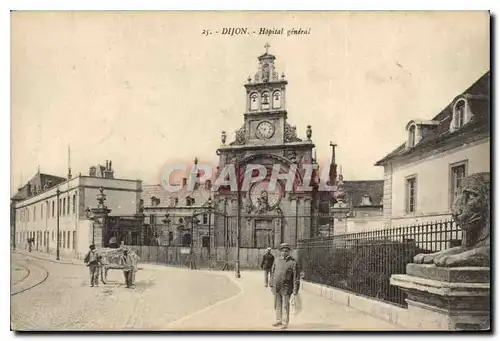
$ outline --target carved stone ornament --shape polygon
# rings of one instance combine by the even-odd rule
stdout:
[[[284,138],[285,142],[298,142],[303,141],[297,137],[296,127],[291,125],[287,123],[285,123],[284,132]]]
[[[240,129],[236,131],[235,141],[229,144],[232,145],[244,145],[245,143],[245,138],[246,132],[245,125],[243,125]]]
[[[475,173],[463,179],[463,182],[452,208],[452,217],[457,224],[463,231],[462,245],[437,252],[428,254],[419,254],[414,257],[414,263],[433,264],[440,267],[490,267],[490,173],[486,172],[484,173]]]
[[[312,134],[312,130],[311,125],[309,125],[307,126],[306,135],[308,140],[311,140]]]
[[[284,152],[284,156],[293,162],[296,162],[297,160],[297,156],[295,151],[293,150],[285,150]]]

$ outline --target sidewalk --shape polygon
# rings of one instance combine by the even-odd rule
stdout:
[[[60,260],[57,260],[55,254],[49,254],[45,252],[35,251],[30,252],[23,250],[18,249],[14,250],[11,247],[11,252],[23,255],[34,258],[61,264],[81,265],[85,265],[82,260],[65,256],[60,256]]]
[[[239,285],[241,292],[234,296],[195,313],[175,321],[165,327],[169,330],[249,330],[282,331],[272,326],[275,321],[272,290],[263,286],[264,279],[261,271],[242,271],[240,279],[234,278],[234,272],[225,272],[217,271],[217,273],[226,275]],[[313,331],[327,330],[403,330],[403,328],[378,319],[349,307],[328,301],[320,297],[302,290],[300,294],[303,301],[303,310],[298,316],[290,315],[289,330]]]

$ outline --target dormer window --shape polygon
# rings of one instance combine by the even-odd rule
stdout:
[[[450,132],[456,131],[462,127],[470,121],[472,117],[472,113],[468,104],[466,98],[459,98],[455,103],[453,107],[452,119],[450,126]]]
[[[433,134],[435,128],[439,125],[439,121],[433,121],[411,120],[406,126],[406,130],[408,133],[408,139],[406,145],[407,148],[412,148],[419,144],[420,142],[428,136]]]

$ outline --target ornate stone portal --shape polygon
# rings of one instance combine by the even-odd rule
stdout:
[[[391,284],[399,287],[407,293],[409,320],[406,324],[418,329],[435,330],[488,330],[490,326],[490,191],[490,173],[476,173],[465,178],[452,210],[452,216],[457,224],[463,231],[463,241],[461,246],[443,250],[435,253],[417,255],[414,259],[415,264],[408,264],[405,275],[391,275]]]

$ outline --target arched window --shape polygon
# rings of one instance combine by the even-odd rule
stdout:
[[[258,94],[256,93],[252,93],[250,96],[250,110],[255,111],[253,110],[258,110]]]
[[[415,130],[415,125],[412,125],[409,130],[409,136],[408,143],[408,147],[414,147],[415,145]]]
[[[281,92],[279,91],[275,91],[273,94],[272,100],[273,102],[273,108],[276,109],[281,108]]]
[[[464,125],[466,117],[465,106],[465,102],[466,101],[462,100],[458,102],[455,107],[455,127],[458,128],[462,127]]]
[[[263,110],[264,109],[269,109],[270,101],[270,96],[269,92],[263,92],[261,96],[262,100],[261,105]]]

